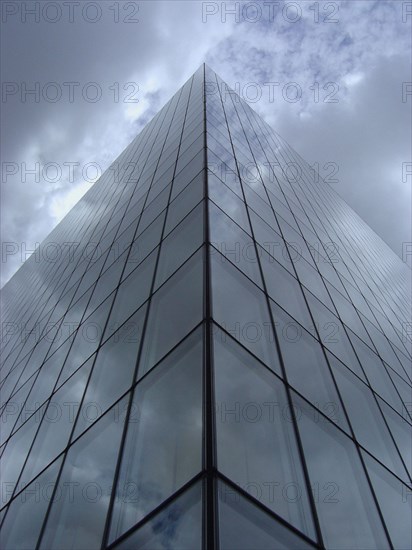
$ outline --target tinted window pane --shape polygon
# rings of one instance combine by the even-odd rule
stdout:
[[[201,542],[202,538],[202,516],[201,493],[201,486],[198,482],[194,487],[189,489],[169,505],[155,517],[143,526],[134,532],[122,542],[115,546],[116,550],[128,550],[131,548],[137,548],[140,550],[168,550],[172,549],[187,550],[200,550],[202,546]]]
[[[56,457],[65,448],[68,443],[69,437],[74,425],[75,415],[83,395],[90,370],[91,365],[89,363],[80,369],[54,394],[49,402],[44,416],[23,472],[22,481],[24,484],[28,482],[32,479]]]
[[[234,193],[215,175],[212,172],[208,171],[208,183],[209,197],[232,219],[241,227],[250,234],[250,230],[245,203]]]
[[[266,252],[262,251],[262,268],[269,295],[294,318],[307,329],[310,330],[313,325],[298,281],[276,261],[267,254]]]
[[[209,206],[210,240],[212,245],[222,254],[215,257],[217,261],[226,262],[226,258],[232,262],[255,282],[258,286],[262,287],[261,277],[257,260],[254,242],[251,237],[247,234],[210,201]],[[215,253],[213,248],[210,253]]]
[[[274,337],[264,294],[237,269],[228,262],[223,263],[217,260],[217,252],[211,256],[212,274],[213,319],[218,323],[253,353],[274,370],[279,373],[280,369],[274,343]]]
[[[214,340],[217,445],[218,449],[218,466],[219,470],[293,525],[310,536],[314,535],[311,515],[308,504],[307,494],[291,422],[287,416],[288,406],[283,383],[269,371],[259,364],[233,340],[222,343],[218,333]],[[289,498],[285,498],[285,491],[290,485],[299,493],[299,499],[295,494]]]
[[[180,194],[170,203],[167,215],[165,229],[165,236],[188,214],[203,197],[203,176],[204,172],[202,171],[190,184],[186,186]]]
[[[388,430],[384,423],[382,415],[369,388],[364,384],[347,368],[335,361],[334,360],[333,365],[334,375],[343,400],[356,437],[360,444],[362,445],[373,454],[389,468],[402,477],[405,477],[405,472],[396,449],[391,438]]]
[[[136,366],[137,357],[142,331],[145,314],[146,306],[142,306],[98,351],[97,357],[77,421],[74,436],[76,437],[108,409],[124,393],[128,390],[133,381],[133,376]]]
[[[10,438],[4,451],[1,458],[0,467],[2,483],[7,484],[7,493],[5,500],[2,504],[8,501],[17,482],[29,450],[39,426],[39,423],[44,413],[46,405],[44,405]]]
[[[132,408],[133,420],[129,424],[117,491],[121,495],[127,490],[127,498],[120,498],[116,500],[112,519],[111,540],[115,539],[135,524],[192,477],[201,470],[202,412],[202,347],[201,330],[198,330],[175,350],[164,362],[159,365],[137,386]]]
[[[60,498],[56,499],[52,506],[40,547],[46,549],[54,548],[75,550],[81,548],[96,549],[100,548],[105,520],[122,431],[124,426],[122,419],[127,403],[126,398],[112,409],[100,420],[81,438],[71,447],[67,455],[57,489],[61,491]]]
[[[388,544],[358,455],[354,443],[331,423],[325,419],[321,421],[312,407],[296,397],[295,404],[300,413],[299,426],[302,442],[323,536],[326,547],[346,550],[350,548],[369,549],[386,548]]]
[[[44,519],[48,504],[47,494],[50,495],[50,488],[56,479],[61,462],[60,459],[55,462],[30,485],[25,488],[15,499],[11,504],[6,518],[1,530],[1,543],[3,548],[7,548],[15,550],[26,550],[35,548],[37,541]]]
[[[110,317],[109,324],[105,334],[105,338],[113,332],[133,313],[137,310],[144,301],[148,298],[152,280],[158,248],[136,269],[130,274],[128,278],[123,281],[119,288]]]
[[[309,306],[320,338],[323,344],[351,369],[357,374],[361,370],[358,362],[342,324],[337,317],[333,313],[308,291],[305,291]],[[316,332],[313,328],[311,331],[317,337]]]
[[[220,545],[221,550],[267,550],[271,549],[282,550],[313,548],[312,545],[301,538],[279,522],[255,506],[244,497],[239,494],[230,486],[219,481],[219,523]]]
[[[272,301],[272,309],[282,355],[289,383],[333,421],[348,431],[346,419],[337,392],[321,347],[320,343],[307,332]]]
[[[150,306],[148,323],[138,375],[141,376],[159,360],[193,328],[202,320],[202,301],[203,249],[201,249],[172,276],[153,296]]]
[[[412,511],[410,493],[410,489],[391,474],[371,457],[367,453],[363,453],[363,455],[374,490],[376,495],[393,544],[396,549],[412,548]]]
[[[198,206],[163,240],[160,251],[160,255],[156,278],[155,289],[171,276],[170,275],[176,271],[189,256],[197,250],[203,241],[203,209],[204,207],[203,202]]]

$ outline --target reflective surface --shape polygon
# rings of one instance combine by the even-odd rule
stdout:
[[[0,343],[1,439],[1,545],[7,550],[34,548],[201,548],[205,549],[328,548],[355,549],[410,548],[411,412],[410,271],[318,174],[206,65],[201,67],[158,113],[40,246],[58,245],[60,253],[55,261],[37,261],[33,253],[2,291],[3,337]]]

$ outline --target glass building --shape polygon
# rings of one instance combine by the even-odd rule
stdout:
[[[312,168],[207,66],[203,64],[133,141],[9,281],[3,291],[1,394],[1,541],[3,549],[99,549],[246,550],[311,548],[358,549],[411,549],[411,334],[409,285],[411,271]]]

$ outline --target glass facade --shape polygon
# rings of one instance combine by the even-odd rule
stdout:
[[[203,64],[135,139],[9,281],[2,292],[1,385],[1,546],[6,549],[228,549],[307,548],[356,549],[411,548],[411,370],[410,270],[311,167],[207,66]]]

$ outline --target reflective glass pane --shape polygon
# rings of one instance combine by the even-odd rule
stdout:
[[[148,297],[152,282],[153,275],[158,249],[155,249],[147,259],[143,262],[130,274],[128,278],[123,281],[118,290],[110,317],[108,326],[105,333],[105,338],[114,332],[131,314],[135,312]]]
[[[363,455],[373,487],[394,547],[397,549],[412,548],[412,510],[410,494],[410,488],[399,481],[396,477],[392,475],[369,455],[364,452]]]
[[[297,280],[275,260],[264,251],[262,251],[261,260],[263,273],[269,295],[283,308],[303,326],[309,331],[313,324],[303,297],[302,291]]]
[[[294,401],[300,416],[298,423],[305,456],[325,546],[329,548],[346,550],[350,548],[367,549],[386,548],[388,544],[357,452],[353,442],[331,423],[325,419],[320,421],[313,408],[296,397]]]
[[[259,289],[236,268],[228,262],[217,261],[217,252],[211,256],[212,278],[213,316],[215,321],[276,372],[280,373],[280,369],[277,355],[274,344],[274,338],[265,296]]]
[[[289,409],[283,383],[268,370],[259,364],[232,339],[223,344],[218,333],[214,340],[214,351],[217,445],[218,451],[218,469],[245,490],[250,492],[264,504],[303,532],[313,537],[314,532],[307,493],[291,421],[287,414]],[[291,494],[284,497],[287,491],[292,485]]]
[[[210,241],[214,248],[218,250],[220,254],[216,256],[216,260],[223,262],[229,260],[240,269],[259,286],[262,287],[262,283],[254,243],[251,237],[229,218],[210,201],[209,207]],[[212,255],[215,249],[211,249]]]
[[[288,382],[325,415],[345,430],[349,430],[344,412],[319,341],[314,338],[272,301],[272,308],[274,319],[287,376]]]
[[[271,549],[282,550],[298,549],[302,550],[312,548],[312,545],[250,502],[233,488],[227,484],[219,481],[219,537],[221,550],[267,550]]]
[[[202,320],[202,290],[203,268],[203,249],[201,249],[180,268],[152,297],[149,312],[148,324],[144,340],[141,360],[139,366],[138,376],[140,377],[158,361],[192,329]]]
[[[53,395],[48,403],[38,432],[23,472],[21,482],[25,484],[32,479],[44,468],[67,446],[71,432],[73,428],[76,415],[79,405],[83,395],[90,371],[91,364],[89,363],[80,369]]]
[[[195,252],[203,242],[204,229],[203,222],[203,215],[204,203],[202,202],[163,240],[160,251],[160,255],[156,277],[155,289],[165,281],[188,259],[191,254]]]
[[[124,412],[127,406],[126,398],[105,415],[70,448],[66,458],[58,485],[59,497],[53,502],[40,548],[48,549],[52,548],[76,550],[81,548],[96,549],[100,548],[113,479],[120,441],[124,425]]]
[[[129,423],[117,490],[120,497],[115,503],[111,527],[111,540],[116,539],[135,524],[201,470],[202,414],[202,332],[199,328],[171,354],[141,381],[136,388],[132,406],[132,419]]]
[[[35,548],[47,508],[51,491],[59,470],[61,459],[58,459],[31,484],[24,489],[13,501],[10,505],[4,524],[2,525],[0,537],[2,548],[17,550],[26,550]]]
[[[77,420],[74,434],[75,438],[107,410],[117,399],[130,388],[133,379],[146,310],[145,304],[99,349],[83,402]]]
[[[332,364],[334,375],[356,437],[360,444],[373,454],[389,468],[398,475],[405,477],[405,470],[401,463],[399,455],[395,447],[372,393],[366,384],[362,383],[351,371],[334,360]]]
[[[9,440],[3,452],[0,463],[0,470],[2,483],[7,485],[7,493],[2,504],[9,500],[15,487],[23,466],[45,410],[46,405],[44,405],[24,424],[20,428]]]
[[[113,547],[117,550],[129,550],[134,547],[143,550],[170,550],[174,549],[185,550],[202,550],[202,521],[201,484],[197,483],[194,487],[189,489],[170,504],[151,520],[146,523],[121,542]]]

